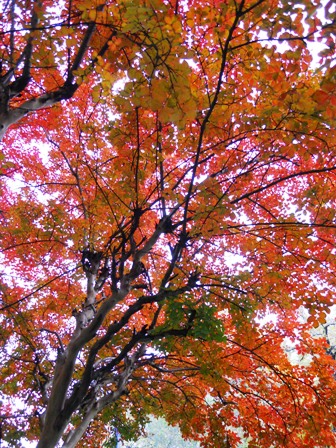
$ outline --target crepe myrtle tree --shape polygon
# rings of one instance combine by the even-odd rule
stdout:
[[[208,447],[238,447],[241,440],[249,440],[253,446],[316,447],[335,446],[335,362],[326,349],[327,339],[312,337],[311,328],[323,323],[335,296],[335,19],[334,4],[319,1],[227,0],[178,1],[146,0],[112,2],[76,0],[59,2],[10,0],[1,2],[0,58],[1,192],[0,220],[1,248],[1,439],[11,446],[21,446],[26,439],[39,448],[97,447],[108,435],[111,427],[117,427],[124,440],[137,439],[149,416],[164,417],[170,424],[179,426],[183,436]],[[310,356],[305,366],[290,362],[285,347],[290,340],[298,354]],[[321,45],[318,70],[313,68],[310,48],[314,41]],[[310,314],[306,321],[299,318],[303,307]]]

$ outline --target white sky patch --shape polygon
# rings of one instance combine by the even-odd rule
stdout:
[[[260,312],[255,319],[255,320],[259,325],[261,328],[269,324],[276,325],[277,325],[278,320],[278,316],[272,312],[266,311],[266,313],[261,314]]]
[[[121,91],[122,91],[125,86],[126,83],[130,81],[130,80],[127,76],[118,80],[113,84],[112,89],[113,94],[117,94]]]
[[[239,264],[239,266],[243,266],[246,265],[247,260],[245,256],[239,254],[235,254],[230,252],[225,252],[224,257],[226,264],[230,269],[236,268]]]

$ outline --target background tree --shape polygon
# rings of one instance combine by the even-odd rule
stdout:
[[[186,441],[182,438],[178,428],[169,426],[167,424],[163,419],[152,419],[145,427],[146,432],[144,437],[142,437],[136,442],[125,443],[124,447],[133,448],[175,448],[179,447],[184,448],[199,448],[200,446],[198,442],[190,441]]]
[[[311,337],[310,327],[323,321],[335,296],[335,69],[333,63],[335,44],[335,12],[332,3],[262,1],[190,1],[182,3],[157,0],[106,2],[24,2],[13,0],[2,3],[1,60],[1,123],[4,136],[1,159],[2,318],[1,420],[2,436],[12,446],[20,446],[23,437],[37,442],[37,448],[93,446],[105,438],[112,424],[125,439],[137,438],[149,414],[163,417],[206,447],[237,447],[242,437],[250,439],[250,446],[335,446],[335,362],[326,350],[326,340]],[[291,340],[299,354],[310,354],[311,362],[304,366],[290,363],[284,347]],[[318,71],[311,68],[310,43],[317,40],[323,45]],[[302,322],[297,311],[303,306],[311,313],[307,322]]]

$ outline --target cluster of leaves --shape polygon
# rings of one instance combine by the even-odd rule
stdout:
[[[334,64],[335,13],[330,2],[323,7],[319,1],[228,0],[176,1],[150,0],[33,2],[10,0],[1,10],[0,55],[2,62],[0,84],[1,167],[1,311],[1,417],[3,438],[14,447],[22,435],[38,442],[38,448],[92,446],[107,435],[111,423],[130,438],[137,436],[148,415],[164,416],[171,424],[179,425],[184,436],[194,438],[207,447],[238,447],[242,437],[261,447],[281,446],[292,447],[335,445],[335,364],[322,340],[311,337],[310,328],[323,322],[335,297],[335,170],[336,71]],[[289,339],[299,354],[311,358],[305,365],[291,363],[284,347]],[[313,70],[309,44],[317,41],[326,46],[320,55],[319,70]],[[307,323],[298,319],[302,306],[310,312]],[[266,316],[273,316],[274,323],[265,323]]]

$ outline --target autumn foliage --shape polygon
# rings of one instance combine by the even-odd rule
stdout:
[[[23,438],[36,442],[38,448],[96,447],[117,428],[125,439],[136,438],[149,415],[161,416],[181,429],[183,435],[200,441],[205,448],[238,447],[243,440],[250,447],[330,447],[336,445],[336,366],[325,339],[313,337],[312,329],[323,324],[335,297],[336,118],[335,11],[332,1],[209,0],[32,1],[1,1],[0,26],[0,127],[3,138],[0,151],[1,334],[1,438],[12,447],[21,445]]]

